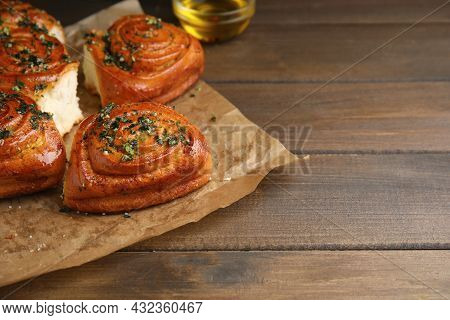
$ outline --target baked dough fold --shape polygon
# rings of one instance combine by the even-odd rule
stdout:
[[[70,164],[66,176],[64,190],[64,204],[70,208],[80,211],[97,213],[120,212],[138,209],[166,202],[184,195],[206,184],[210,178],[212,162],[206,139],[196,127],[183,116],[172,109],[158,103],[146,102],[120,105],[112,103],[104,107],[97,115],[93,115],[83,121],[75,135],[72,147]]]
[[[151,16],[145,15],[132,15],[122,17],[109,28],[107,33],[93,30],[85,35],[86,42],[84,48],[83,70],[86,78],[85,85],[91,92],[99,94],[103,104],[114,102],[119,104],[131,102],[150,101],[165,103],[178,97],[197,81],[204,69],[204,53],[199,41],[180,29]]]

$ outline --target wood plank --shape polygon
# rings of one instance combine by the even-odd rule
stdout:
[[[222,82],[227,81],[290,82],[307,81],[324,82],[337,75],[405,29],[408,25],[375,24],[305,25],[262,25],[254,24],[243,35],[231,41],[217,45],[205,46],[206,58],[206,69],[204,77],[207,81]],[[450,72],[448,40],[450,36],[450,28],[445,24],[420,24],[353,68],[338,80],[343,81],[387,81],[448,80]]]
[[[227,208],[216,211],[197,223],[187,225],[163,235],[134,245],[126,249],[130,251],[167,250],[241,250],[358,249],[450,249],[450,210],[448,206],[450,199],[450,175],[448,169],[450,154],[417,154],[413,155],[312,155],[309,161],[310,175],[302,175],[306,163],[300,163],[295,167],[275,170],[264,180],[255,192]]]
[[[256,14],[252,22],[256,24],[304,24],[331,23],[335,24],[344,23],[411,23],[416,21],[435,9],[442,5],[446,1],[440,0],[423,1],[419,0],[367,0],[363,1],[353,0],[306,0],[301,1],[295,0],[285,0],[281,2],[270,0],[257,0],[257,7]],[[428,22],[450,22],[450,6],[446,6],[424,21]]]
[[[412,23],[443,4],[444,0],[430,0],[426,1],[418,0],[367,0],[363,2],[356,0],[348,0],[336,2],[335,0],[311,0],[307,1],[285,0],[281,3],[271,0],[257,0],[257,9],[252,24],[298,24],[321,23]],[[28,0],[34,5],[48,11],[60,19],[64,25],[71,24],[101,9],[120,1],[118,0],[98,0],[94,1],[88,0],[69,1],[39,0]],[[153,0],[151,1],[141,1],[141,5],[146,12],[173,22],[177,21],[173,15],[170,1],[164,0]],[[426,20],[426,22],[438,23],[450,22],[450,8],[447,6]]]
[[[371,251],[351,251],[345,252],[331,251],[305,251],[303,252],[213,252],[165,253],[117,253],[80,267],[59,271],[39,277],[20,290],[9,296],[8,299],[238,299],[439,299],[448,298],[450,294],[450,251],[388,251],[379,253]],[[9,287],[0,289],[1,296],[9,294]]]
[[[450,82],[419,82],[415,83],[351,83],[332,84],[314,94],[291,110],[268,125],[265,129],[270,133],[277,136],[285,146],[298,153],[302,146],[305,153],[329,152],[358,152],[375,153],[384,152],[431,151],[435,152],[450,151],[450,110],[447,105],[450,100]],[[282,111],[287,109],[319,86],[318,84],[262,84],[213,84],[215,88],[241,110],[250,119],[262,127]],[[310,126],[312,130],[306,142],[302,136],[302,127]]]

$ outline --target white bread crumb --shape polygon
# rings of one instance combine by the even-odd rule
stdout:
[[[77,89],[77,68],[73,68],[73,65],[68,65],[66,69],[58,78],[58,80],[46,89],[36,100],[37,104],[41,107],[43,111],[52,113],[54,121],[59,132],[63,136],[71,130],[73,126],[82,120],[83,116],[78,104]]]

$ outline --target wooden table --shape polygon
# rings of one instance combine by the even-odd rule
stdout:
[[[270,131],[271,125],[312,127],[308,140],[299,142],[295,135],[281,136],[282,142],[294,152],[310,155],[309,161],[289,175],[277,170],[269,175],[254,193],[225,209],[217,211],[203,220],[141,243],[86,265],[41,276],[35,279],[0,289],[0,294],[9,298],[146,299],[273,298],[450,298],[450,103],[450,5],[443,7],[419,23],[414,23],[443,4],[444,0],[341,1],[329,0],[257,0],[257,13],[245,34],[229,42],[205,46],[207,61],[204,79],[235,104],[250,119]],[[58,17],[67,25],[115,1],[60,1],[32,1]],[[142,1],[147,12],[174,21],[168,0]]]

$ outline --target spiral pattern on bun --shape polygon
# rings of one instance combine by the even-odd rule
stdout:
[[[64,43],[65,42],[63,29],[59,21],[41,9],[36,8],[29,4],[19,1],[4,0],[0,2],[0,18],[2,22],[0,30],[11,30],[19,28],[24,28],[33,33],[41,33],[48,34],[55,37],[60,41]]]
[[[184,195],[204,185],[209,181],[211,170],[211,156],[205,138],[197,128],[189,123],[187,119],[170,108],[157,103],[148,102],[121,105],[109,104],[102,109],[99,114],[91,116],[82,122],[74,138],[70,163],[64,187],[64,202],[69,207],[84,212],[117,212],[137,209],[165,202]]]
[[[51,114],[42,111],[31,98],[7,89],[1,89],[0,94],[0,198],[39,191],[56,185],[62,178],[65,167],[65,152],[63,142],[53,122]]]
[[[197,81],[204,68],[204,56],[202,47],[197,40],[182,30],[157,18],[146,15],[132,15],[123,17],[117,21],[111,26],[106,34],[94,31],[85,35],[86,40],[84,69],[86,77],[86,84],[88,88],[99,93],[103,103],[112,102],[119,103],[146,101],[151,100],[163,103],[175,99]]]
[[[30,33],[26,28],[22,28],[10,33],[0,36],[0,80],[3,86],[7,86],[18,92],[19,91],[27,94],[33,96],[37,95],[53,82],[56,81],[61,74],[67,71],[77,69],[79,63],[71,62],[64,45],[55,38],[43,33]]]

